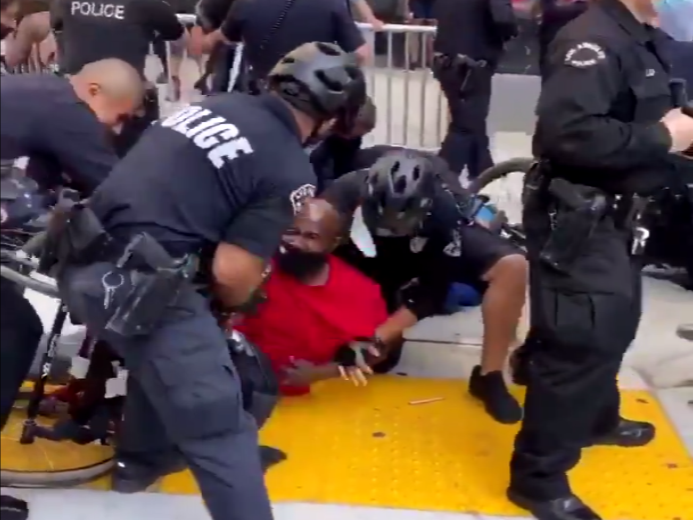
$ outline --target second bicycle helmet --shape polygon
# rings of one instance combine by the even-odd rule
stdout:
[[[428,157],[422,153],[405,150],[390,152],[376,161],[367,172],[364,199],[362,210],[364,221],[370,229],[375,229],[393,236],[405,236],[415,233],[429,213],[432,206],[436,188],[436,164]]]

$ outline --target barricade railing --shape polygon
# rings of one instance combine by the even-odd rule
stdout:
[[[371,47],[373,56],[365,68],[369,90],[378,110],[377,128],[365,139],[371,143],[387,144],[429,149],[438,148],[447,125],[447,110],[437,82],[431,75],[432,45],[435,27],[427,26],[388,24],[376,33],[369,24],[358,23]],[[175,55],[182,59],[183,102],[193,101],[193,84],[202,72],[201,67],[192,65],[184,49],[171,53],[172,47],[167,41],[166,60],[170,86],[173,69],[171,57]],[[244,46],[240,44],[237,48],[230,76],[233,85],[238,77]],[[149,80],[155,80],[157,75],[154,71],[163,68],[151,57],[147,67]],[[196,20],[194,15],[179,14],[182,23],[191,24]],[[13,72],[29,72],[34,70],[31,65],[14,68]],[[165,112],[168,104],[164,102],[163,107]]]

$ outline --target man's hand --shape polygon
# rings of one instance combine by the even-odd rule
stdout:
[[[661,122],[666,127],[670,134],[672,141],[671,152],[682,152],[690,148],[693,144],[693,118],[686,114],[679,108],[670,110],[661,120]]]
[[[338,373],[334,365],[316,365],[304,360],[292,359],[292,366],[285,368],[285,377],[282,383],[289,386],[296,386],[303,387],[310,386],[315,383],[324,380],[336,377]]]
[[[370,359],[377,359],[381,357],[382,353],[375,339],[359,339],[351,342],[347,345],[340,347],[337,352],[335,358],[341,377],[345,380],[349,380],[357,386],[365,386],[367,383],[367,375],[374,374],[366,359],[367,355]]]

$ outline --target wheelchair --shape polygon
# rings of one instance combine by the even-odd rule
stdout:
[[[3,218],[0,272],[4,283],[14,284],[25,295],[38,295],[57,303],[52,324],[44,341],[44,351],[39,350],[40,362],[37,369],[30,373],[3,433],[3,460],[15,450],[21,459],[45,457],[58,450],[58,462],[49,461],[50,468],[38,471],[34,470],[2,468],[0,479],[2,486],[19,487],[49,487],[78,485],[98,478],[109,472],[114,465],[114,447],[125,397],[122,361],[111,352],[107,344],[90,336],[83,326],[72,324],[72,335],[78,338],[69,347],[62,339],[64,330],[70,325],[68,310],[61,300],[54,279],[36,273],[49,215],[49,200],[38,194],[31,182],[13,167],[9,173],[6,167],[3,173]],[[279,386],[269,361],[264,354],[237,332],[229,331],[227,335],[228,348],[240,378],[244,409],[254,417],[259,428],[269,419],[279,399]],[[23,219],[7,218],[6,203],[11,204],[14,196],[24,201],[28,192],[38,197]],[[77,456],[89,461],[76,465],[69,461]],[[41,453],[31,454],[32,446],[37,446]],[[14,225],[13,220],[21,220],[21,225]],[[66,357],[62,350],[70,352]]]

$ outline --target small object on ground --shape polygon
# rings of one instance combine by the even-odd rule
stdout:
[[[677,330],[677,335],[683,339],[690,341],[693,341],[693,324],[684,324],[679,326]]]
[[[276,448],[268,446],[260,445],[259,450],[261,462],[262,467],[265,472],[271,467],[280,463],[287,459],[287,455],[282,451]]]
[[[413,400],[409,402],[409,405],[421,405],[428,404],[441,401],[445,399],[442,397],[435,397],[433,398],[423,399],[417,400]]]

